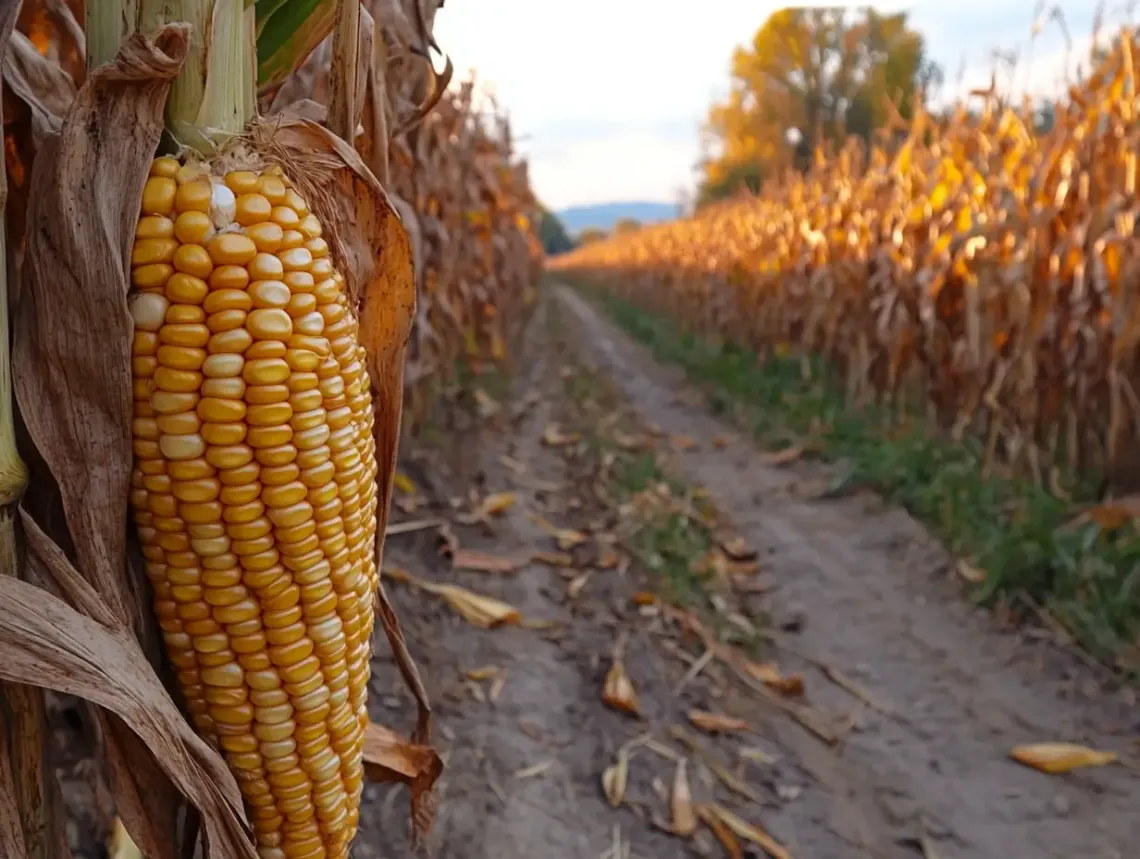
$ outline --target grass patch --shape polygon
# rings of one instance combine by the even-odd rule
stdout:
[[[621,440],[638,435],[638,428],[622,407],[619,397],[605,378],[576,363],[570,363],[562,374],[563,392],[573,407],[574,422],[566,428],[580,433],[592,471],[601,478],[596,484],[607,507],[626,512],[616,530],[623,546],[652,577],[659,596],[672,603],[693,608],[700,607],[708,590],[705,573],[700,569],[700,562],[715,545],[712,530],[707,523],[716,513],[704,507],[694,491],[668,474],[661,466],[655,449],[630,449]],[[551,308],[553,336],[561,334],[555,308]]]
[[[1073,527],[1074,502],[1064,502],[1030,481],[996,475],[983,478],[981,445],[971,439],[959,444],[930,431],[919,418],[903,424],[879,406],[853,410],[846,406],[841,388],[816,361],[805,381],[800,359],[773,359],[761,362],[754,353],[734,345],[705,342],[611,294],[588,289],[588,293],[627,332],[650,348],[658,359],[679,365],[705,390],[712,410],[727,414],[766,445],[811,437],[826,458],[846,462],[835,486],[864,484],[911,511],[956,555],[967,557],[987,575],[973,596],[984,603],[1001,597],[1013,608],[1030,600],[1042,605],[1091,653],[1130,671],[1140,670],[1136,644],[1140,635],[1140,542],[1132,526],[1105,534],[1093,523]],[[1078,487],[1078,501],[1093,499],[1092,486]]]

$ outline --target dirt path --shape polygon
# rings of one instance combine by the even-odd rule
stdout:
[[[661,617],[632,605],[630,597],[653,582],[644,569],[607,569],[594,557],[577,557],[574,571],[529,562],[512,575],[454,571],[429,532],[390,539],[387,562],[434,581],[454,583],[515,605],[530,625],[477,630],[436,599],[403,584],[390,586],[437,711],[437,741],[447,761],[429,853],[442,859],[640,859],[729,855],[705,828],[688,841],[663,832],[679,746],[669,733],[693,707],[746,717],[755,734],[701,739],[706,757],[692,759],[688,773],[696,799],[721,803],[770,832],[797,859],[924,857],[928,859],[1042,859],[1078,856],[1099,859],[1132,855],[1140,829],[1140,777],[1123,765],[1052,778],[1011,763],[1006,752],[1017,743],[1070,739],[1136,756],[1137,720],[1127,695],[1102,693],[1086,666],[1050,645],[999,632],[989,614],[967,606],[947,572],[948,558],[909,517],[865,495],[826,501],[811,497],[828,471],[810,462],[772,468],[750,443],[712,444],[733,432],[693,404],[676,372],[661,367],[572,291],[557,288],[533,324],[522,365],[527,369],[499,423],[460,447],[465,474],[422,489],[440,499],[511,490],[516,503],[487,526],[451,526],[462,547],[521,559],[554,547],[535,514],[564,527],[603,531],[615,514],[589,502],[591,478],[565,450],[542,443],[549,424],[575,420],[562,387],[574,361],[597,367],[643,424],[695,440],[695,448],[671,454],[671,468],[685,483],[702,487],[744,540],[758,550],[767,593],[746,595],[736,609],[777,631],[769,657],[806,678],[806,703],[841,739],[834,747],[822,742],[772,702],[733,685],[717,666],[692,666],[701,644],[675,636]],[[402,790],[369,787],[358,858],[404,856]],[[616,639],[625,641],[624,662],[642,700],[642,719],[604,707],[600,695]],[[625,800],[616,810],[606,802],[599,780],[622,746],[651,731],[661,747],[638,747],[630,763]],[[391,725],[410,710],[390,664],[376,659],[373,715]],[[439,514],[456,521],[470,500],[396,518]],[[589,578],[578,595],[568,596],[568,582],[585,570]],[[550,313],[557,317],[561,336],[552,336]],[[434,459],[423,476],[443,473]],[[745,760],[742,746],[763,752]]]

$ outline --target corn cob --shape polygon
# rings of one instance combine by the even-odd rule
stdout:
[[[197,730],[222,753],[240,785],[262,859],[339,859],[346,856],[358,822],[376,570],[376,467],[370,387],[356,320],[317,218],[278,167],[226,171],[203,162],[156,158],[145,186],[131,259],[135,465],[131,501],[166,649]]]

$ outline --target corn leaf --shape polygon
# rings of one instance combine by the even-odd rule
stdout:
[[[308,56],[328,35],[334,26],[337,6],[336,0],[256,0],[257,28],[258,82],[259,87],[271,86],[282,81],[305,61]]]

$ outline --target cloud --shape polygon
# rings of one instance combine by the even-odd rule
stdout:
[[[699,155],[695,133],[690,139],[668,140],[652,133],[629,131],[590,140],[531,158],[531,178],[543,202],[554,209],[581,204],[631,200],[673,202],[682,188],[693,186],[692,166]]]

